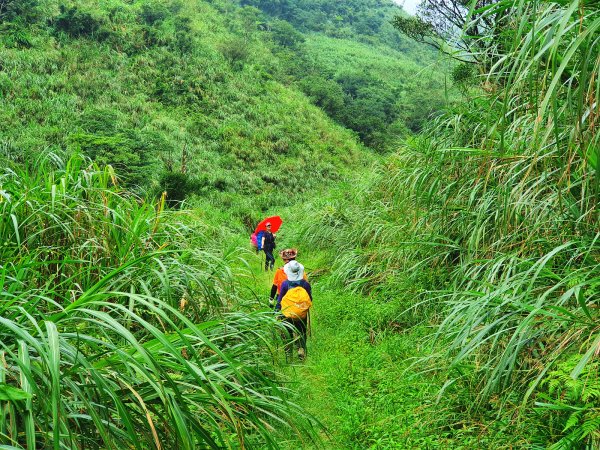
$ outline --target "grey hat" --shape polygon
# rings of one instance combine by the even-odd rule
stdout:
[[[304,273],[304,266],[298,262],[293,260],[285,264],[283,269],[289,281],[298,281],[303,279]]]

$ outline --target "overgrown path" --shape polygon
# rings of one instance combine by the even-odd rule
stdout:
[[[440,418],[440,406],[435,404],[436,395],[441,385],[439,380],[423,373],[423,366],[415,366],[416,358],[429,354],[428,328],[424,326],[410,328],[405,324],[394,302],[383,302],[334,287],[327,276],[327,270],[318,259],[298,258],[305,264],[313,286],[314,307],[311,311],[312,328],[308,343],[308,358],[302,363],[296,360],[285,368],[298,395],[296,401],[314,416],[324,427],[322,434],[324,449],[383,449],[472,448],[473,442],[461,437],[467,429],[440,428],[436,423],[436,418]],[[266,303],[273,275],[259,270],[257,258],[254,262],[258,293]],[[319,447],[295,441],[286,445],[291,449]],[[444,411],[446,420],[451,412]]]

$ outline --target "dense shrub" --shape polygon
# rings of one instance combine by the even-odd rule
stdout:
[[[269,30],[272,38],[275,43],[280,46],[295,49],[305,41],[304,35],[296,30],[289,22],[282,20],[275,20],[269,26]]]
[[[196,186],[189,178],[186,174],[178,172],[166,172],[159,178],[159,188],[158,186],[159,193],[166,193],[166,201],[170,207],[179,207],[189,195],[196,192]]]
[[[245,39],[241,38],[235,38],[224,42],[219,45],[219,48],[224,57],[228,60],[233,68],[241,69],[246,61],[248,60],[250,53],[248,45]]]
[[[34,22],[40,18],[40,9],[39,11],[40,4],[39,0],[0,0],[0,24],[7,22],[17,22],[23,24]]]
[[[78,133],[69,136],[69,140],[74,150],[84,154],[100,164],[109,164],[122,175],[126,185],[133,187],[140,187],[147,186],[152,181],[148,177],[148,173],[153,173],[151,167],[155,161],[157,154],[148,149],[139,135],[132,131],[127,133],[118,133],[109,135]]]
[[[57,31],[61,32],[73,37],[93,37],[99,35],[102,25],[102,21],[87,11],[83,10],[76,6],[67,7],[61,4],[60,13],[54,20],[54,26]]]
[[[299,84],[304,93],[308,96],[313,103],[322,109],[330,116],[335,119],[341,120],[344,115],[345,99],[345,94],[340,84],[333,80],[327,79],[317,75],[304,77]]]
[[[28,48],[32,47],[32,36],[28,29],[21,24],[17,23],[7,23],[0,25],[0,40],[7,48]]]

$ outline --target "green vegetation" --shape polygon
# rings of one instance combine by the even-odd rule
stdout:
[[[343,2],[333,2],[325,0],[281,0],[277,1],[261,0],[240,0],[240,4],[253,6],[260,9],[268,15],[290,22],[302,32],[318,32],[336,38],[346,38],[371,43],[382,43],[395,49],[412,50],[416,57],[421,54],[410,40],[396,32],[392,27],[391,20],[396,14],[403,14],[402,9],[396,4],[390,0],[350,0]]]
[[[399,152],[381,164],[378,174],[338,196],[312,203],[308,208],[321,220],[306,224],[303,238],[308,246],[331,252],[332,279],[338,286],[367,296],[384,309],[391,302],[403,327],[416,333],[425,324],[433,327],[431,350],[421,357],[420,369],[424,377],[431,373],[441,374],[444,381],[438,386],[436,414],[468,448],[476,448],[474,436],[497,448],[596,448],[599,442],[597,350],[598,188],[596,156],[599,146],[596,121],[598,99],[598,9],[577,1],[567,4],[534,1],[507,3],[476,11],[470,20],[489,24],[478,46],[481,70],[489,70],[481,80],[463,65],[454,72],[465,96],[417,137],[409,139]],[[387,333],[395,332],[392,320],[384,328]]]
[[[444,105],[443,76],[448,62],[438,60],[435,53],[424,46],[417,45],[394,30],[390,22],[395,14],[402,13],[401,8],[388,1],[356,1],[339,3],[327,1],[302,0],[270,1],[244,1],[244,11],[248,19],[256,23],[274,43],[273,51],[282,63],[278,78],[283,81],[293,82],[317,105],[339,124],[356,132],[363,143],[381,152],[386,152],[396,147],[401,139],[422,128],[431,114],[438,114]],[[436,66],[438,70],[427,70],[425,76],[423,70],[426,65]],[[260,14],[254,7],[258,8],[265,14]]]
[[[237,284],[229,266],[234,255],[223,254],[210,244],[213,229],[187,214],[165,211],[163,198],[156,206],[123,192],[115,184],[114,172],[76,157],[64,161],[54,154],[37,160],[34,170],[25,170],[3,160],[5,168],[0,176],[2,219],[0,225],[2,298],[0,387],[2,444],[18,448],[74,448],[79,446],[109,448],[215,448],[243,446],[250,448],[277,447],[278,429],[310,438],[312,433],[300,410],[288,402],[272,366],[274,319],[262,314],[223,314],[238,301]]]
[[[195,195],[219,205],[231,201],[232,197],[250,197],[257,209],[291,201],[283,192],[301,194],[338,178],[367,155],[351,133],[334,124],[293,87],[287,87],[273,78],[280,69],[255,23],[246,23],[245,13],[237,8],[225,14],[219,13],[218,6],[202,2],[188,4],[167,1],[163,2],[116,2],[111,6],[100,6],[95,2],[66,3],[59,9],[41,7],[34,23],[3,19],[0,50],[0,140],[14,158],[31,163],[39,152],[43,150],[81,152],[101,163],[111,163],[125,183],[139,192],[169,186],[164,180],[177,174],[187,178],[173,198],[179,199]]]
[[[240,1],[90,1],[0,0],[0,271],[2,307],[0,322],[0,445],[13,448],[465,448],[591,449],[600,446],[598,297],[599,233],[598,131],[600,18],[595,2],[458,2],[424,1],[417,19],[407,18],[398,7],[385,0],[335,2],[322,0]],[[279,247],[298,246],[314,287],[313,332],[305,364],[286,363],[281,346],[282,326],[266,307],[271,275],[261,272],[258,258],[242,248],[257,220],[271,213],[283,214],[285,224],[278,237]],[[462,61],[454,63],[395,32],[394,26],[410,37],[426,42]]]
[[[317,438],[315,421],[296,405],[278,363],[280,326],[271,314],[256,311],[257,299],[239,242],[236,236],[270,207],[289,205],[326,189],[375,157],[356,138],[356,133],[336,124],[298,89],[302,76],[289,83],[294,63],[283,56],[304,46],[308,38],[284,21],[261,26],[261,12],[223,2],[138,1],[101,3],[85,1],[48,2],[0,0],[0,208],[0,275],[3,301],[0,384],[0,445],[15,448],[277,448],[290,439],[308,444]],[[197,206],[193,211],[177,211],[183,201]]]

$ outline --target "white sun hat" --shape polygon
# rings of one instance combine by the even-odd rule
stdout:
[[[289,281],[298,281],[303,279],[304,273],[304,266],[298,262],[293,260],[284,265],[284,271]]]

